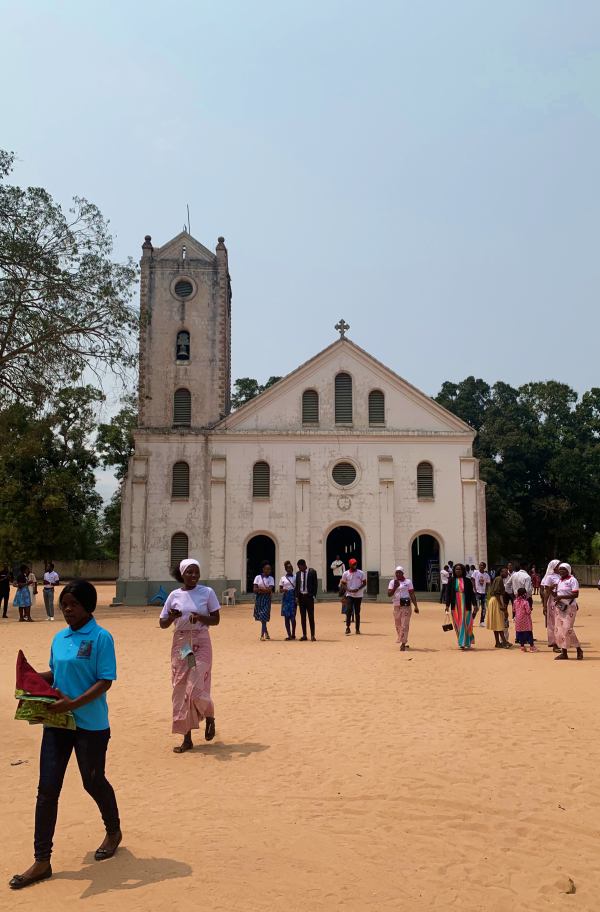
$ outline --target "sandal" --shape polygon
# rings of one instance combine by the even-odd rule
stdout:
[[[177,754],[181,754],[193,748],[193,743],[189,742],[189,743],[185,742],[180,745],[173,748],[173,752]]]
[[[561,654],[560,654],[555,657],[555,661],[558,660],[568,660],[568,654],[562,654],[562,651]]]
[[[19,890],[52,877],[52,869],[50,865],[47,870],[42,874],[36,877],[27,877],[23,875],[14,875],[13,877],[9,882],[9,887],[14,890]]]

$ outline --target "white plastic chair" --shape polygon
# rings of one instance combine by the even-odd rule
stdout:
[[[231,605],[236,605],[235,598],[237,589],[232,587],[224,590],[222,594],[222,606]]]

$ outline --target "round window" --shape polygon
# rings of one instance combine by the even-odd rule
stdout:
[[[332,474],[333,479],[338,485],[347,486],[353,483],[356,478],[356,469],[350,462],[340,462],[333,467]]]
[[[174,287],[175,294],[179,297],[183,298],[187,298],[193,294],[193,287],[192,283],[188,280],[184,280],[182,279],[177,282]]]

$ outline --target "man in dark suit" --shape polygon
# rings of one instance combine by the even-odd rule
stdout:
[[[308,568],[305,560],[302,559],[297,562],[298,570],[296,574],[295,586],[300,612],[302,631],[301,641],[307,641],[307,636],[306,619],[308,614],[311,636],[311,640],[315,642],[314,600],[317,593],[318,584],[316,571],[312,568]]]

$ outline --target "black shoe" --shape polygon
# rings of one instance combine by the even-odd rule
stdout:
[[[316,640],[316,636],[312,636],[311,639],[311,641],[315,642]]]
[[[300,637],[300,641],[307,641],[307,637],[306,635],[302,635],[304,636]]]
[[[9,882],[9,887],[14,890],[19,890],[52,877],[52,869],[50,865],[45,872],[37,877],[32,878],[21,875],[14,875],[12,879]]]
[[[347,627],[345,633],[345,635],[350,635],[351,633],[351,631],[350,627]]]

